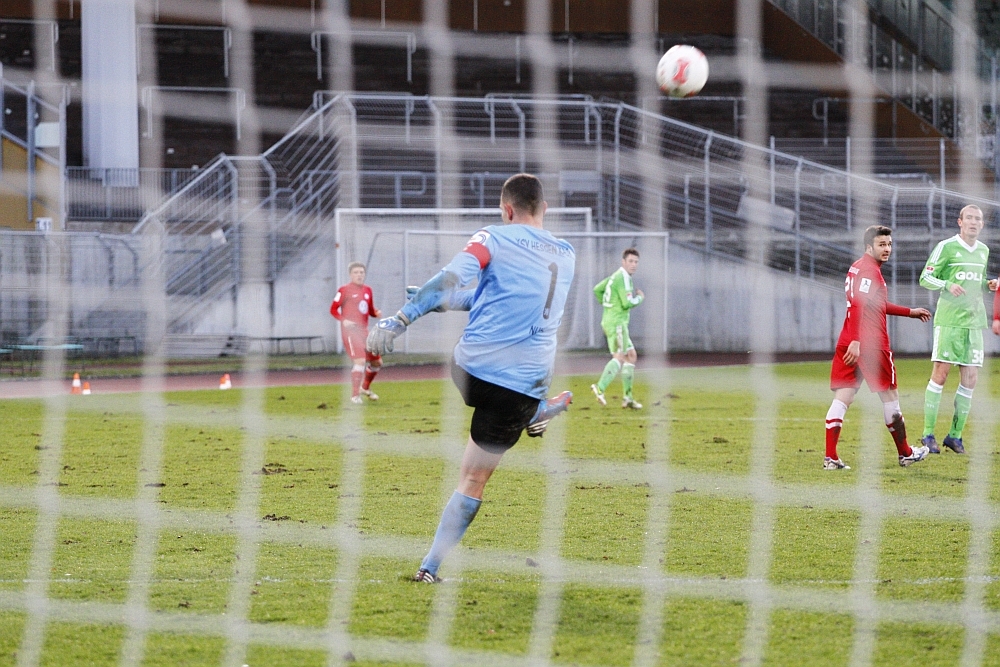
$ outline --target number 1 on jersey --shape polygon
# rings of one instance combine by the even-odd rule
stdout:
[[[548,267],[551,273],[550,284],[547,297],[543,311],[543,319],[548,319],[550,314],[551,305],[552,303],[557,282],[558,272],[558,268],[557,264],[553,262]]]

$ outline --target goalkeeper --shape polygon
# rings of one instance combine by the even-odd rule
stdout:
[[[575,268],[574,247],[541,228],[546,208],[539,179],[529,174],[517,174],[504,182],[499,203],[504,224],[489,226],[477,232],[445,268],[418,290],[396,315],[379,321],[367,338],[367,349],[375,355],[393,351],[393,341],[416,319],[429,312],[446,308],[470,310],[468,323],[454,351],[451,374],[466,404],[474,408],[469,437],[461,464],[458,487],[444,509],[431,548],[413,579],[431,584],[440,580],[436,573],[447,552],[459,542],[479,510],[485,486],[506,451],[516,443],[524,429],[531,435],[541,435],[552,417],[565,410],[573,395],[569,392],[544,400],[553,375],[558,330]],[[460,289],[479,279],[476,289]]]
[[[639,253],[635,248],[627,248],[622,255],[622,267],[594,287],[594,293],[603,306],[601,326],[605,334],[612,357],[605,367],[600,378],[596,384],[590,386],[600,405],[606,405],[605,389],[621,371],[623,392],[622,408],[642,409],[642,404],[635,400],[632,395],[634,371],[637,355],[629,335],[628,327],[631,309],[642,303],[644,296],[641,290],[634,289],[632,277],[638,267]]]

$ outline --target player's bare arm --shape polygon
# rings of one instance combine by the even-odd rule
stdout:
[[[849,366],[855,366],[860,357],[860,341],[855,340],[849,344],[843,356],[844,363]]]

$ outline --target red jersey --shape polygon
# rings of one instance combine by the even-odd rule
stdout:
[[[866,253],[852,265],[846,277],[845,288],[847,303],[846,317],[837,345],[846,346],[856,340],[860,342],[862,350],[891,350],[886,324],[886,315],[908,316],[910,312],[909,308],[890,303],[887,299],[887,287],[881,272],[881,264]]]
[[[1000,288],[994,293],[993,308],[993,320],[1000,320]]]
[[[349,283],[339,287],[330,309],[331,315],[338,320],[344,320],[356,323],[367,329],[369,316],[375,312],[372,290],[366,285],[358,286],[353,283]]]

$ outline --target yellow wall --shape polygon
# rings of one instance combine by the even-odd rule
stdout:
[[[35,230],[34,219],[28,221],[27,212],[27,151],[8,139],[0,139],[0,150],[2,150],[2,164],[0,164],[0,227],[22,230]],[[36,194],[33,209],[33,217],[53,217],[53,227],[59,226],[58,199],[60,176],[57,168],[36,157],[35,164]],[[46,196],[46,191],[51,194]]]

